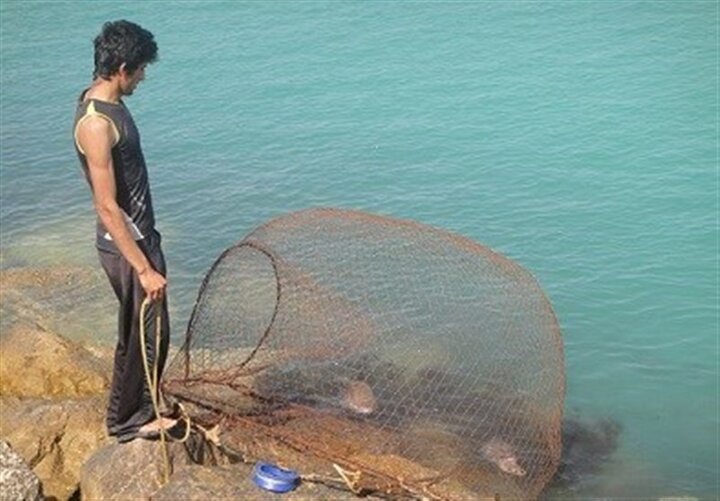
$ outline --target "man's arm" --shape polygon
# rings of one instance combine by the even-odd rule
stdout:
[[[100,219],[123,256],[138,274],[141,284],[147,295],[153,300],[162,298],[166,284],[166,279],[152,267],[149,261],[137,244],[131,234],[116,199],[116,190],[111,151],[114,137],[111,125],[105,118],[92,116],[83,121],[78,130],[78,141],[85,154],[88,164],[95,208]]]

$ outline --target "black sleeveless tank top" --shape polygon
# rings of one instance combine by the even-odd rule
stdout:
[[[117,203],[122,210],[131,233],[137,241],[156,235],[153,209],[146,165],[141,147],[139,132],[129,111],[122,102],[117,104],[93,99],[84,100],[87,89],[79,96],[74,123],[75,148],[85,176],[92,189],[87,160],[77,140],[77,130],[82,121],[91,116],[100,116],[111,123],[115,136],[115,141],[111,151],[116,188]],[[96,246],[100,249],[112,252],[118,252],[114,242],[98,217]]]

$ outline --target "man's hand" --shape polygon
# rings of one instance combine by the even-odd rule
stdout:
[[[167,285],[167,281],[165,277],[149,266],[139,272],[138,275],[141,284],[148,298],[152,301],[158,301],[162,299],[165,294],[165,290]]]

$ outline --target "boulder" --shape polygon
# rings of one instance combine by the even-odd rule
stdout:
[[[45,496],[61,499],[69,499],[78,491],[81,465],[96,449],[109,442],[104,425],[106,399],[103,395],[83,399],[62,401],[46,399],[22,399],[5,397],[0,400],[0,437],[10,443],[15,451],[25,460],[42,482]]]
[[[152,495],[153,501],[173,501],[181,499],[188,501],[204,501],[208,499],[239,500],[273,500],[278,499],[278,495],[261,489],[252,482],[252,465],[240,463],[239,464],[209,467],[193,465],[182,466],[175,471],[169,483],[165,485]],[[297,489],[282,496],[283,500],[290,501],[329,499],[336,501],[350,501],[357,500],[358,496],[346,490],[335,489],[322,484],[306,482],[302,482]],[[372,496],[368,496],[364,499],[378,499]]]
[[[149,499],[164,483],[164,456],[160,441],[150,441],[137,439],[125,444],[114,443],[97,450],[83,465],[80,476],[80,486],[83,500],[108,500]],[[182,444],[171,441],[168,445],[168,459],[171,470],[189,462],[187,455]]]
[[[23,458],[14,451],[7,442],[0,440],[0,501],[39,501],[43,499],[40,481],[24,461]]]
[[[135,440],[126,444],[111,444],[97,451],[83,466],[81,474],[81,491],[83,500],[106,500],[145,499],[173,501],[181,499],[203,501],[209,499],[264,500],[278,499],[275,494],[262,490],[251,481],[253,465],[239,462],[236,456],[229,457],[214,446],[204,442],[205,452],[198,455],[198,437],[194,432],[187,443],[168,442],[168,459],[171,473],[168,483],[164,481],[164,460],[160,441]],[[283,496],[287,501],[294,501],[314,499],[353,500],[358,497],[345,489],[341,478],[327,480],[337,488],[318,483],[304,482],[294,491]],[[205,460],[205,465],[195,464],[191,458]],[[378,499],[368,495],[365,499]]]
[[[190,501],[194,500],[201,501],[208,499],[256,499],[248,494],[254,491],[249,484],[248,468],[242,465],[209,467],[193,465],[179,468],[173,475],[169,483],[160,488],[152,497],[153,501],[174,501],[180,499]]]
[[[45,397],[63,398],[84,396],[105,393],[109,385],[111,374],[111,366],[108,361],[97,356],[83,347],[39,326],[30,326],[26,324],[17,324],[5,335],[0,338],[0,396]]]
[[[113,344],[116,334],[116,321],[117,301],[100,266],[53,266],[38,268],[10,268],[0,270],[0,336],[4,336],[14,324],[23,323],[39,326],[76,340]]]

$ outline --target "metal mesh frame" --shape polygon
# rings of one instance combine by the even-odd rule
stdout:
[[[409,221],[338,209],[314,209],[285,215],[262,225],[219,257],[203,281],[189,325],[185,345],[166,371],[165,393],[200,405],[224,421],[224,438],[240,449],[247,448],[248,437],[265,437],[265,454],[287,462],[295,452],[314,459],[303,464],[326,474],[334,464],[354,473],[355,488],[448,499],[485,496],[536,497],[557,469],[561,449],[560,436],[565,383],[562,344],[558,323],[547,298],[531,274],[507,258],[464,237]],[[287,450],[286,457],[278,456],[279,444]]]

